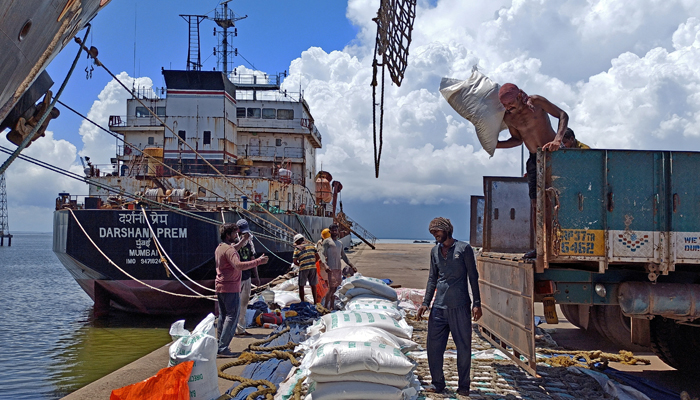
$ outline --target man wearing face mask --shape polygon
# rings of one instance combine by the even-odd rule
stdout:
[[[247,336],[252,335],[246,329],[246,315],[247,307],[249,302],[252,285],[252,277],[254,274],[259,284],[259,280],[257,267],[251,269],[242,271],[240,298],[241,305],[238,323],[236,330],[236,335],[240,335]],[[253,237],[246,219],[240,219],[236,224],[239,229],[238,235],[239,241],[234,246],[238,252],[241,261],[249,261],[254,259],[256,251],[253,241]]]

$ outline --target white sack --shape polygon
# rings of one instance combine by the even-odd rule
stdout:
[[[280,306],[280,308],[284,308],[296,303],[300,303],[298,288],[292,291],[272,290],[275,294],[274,303]],[[307,285],[305,288],[304,297],[305,297],[304,301],[311,303],[313,303],[313,297],[311,292],[311,288]]]
[[[337,382],[364,382],[373,383],[391,386],[401,389],[406,388],[411,381],[412,373],[401,375],[384,373],[380,373],[368,371],[358,371],[339,375],[325,375],[313,373],[309,374],[310,379],[318,383]]]
[[[339,341],[320,345],[306,356],[302,366],[313,373],[325,375],[337,375],[360,371],[368,371],[401,375],[407,374],[413,370],[415,364],[409,359],[397,348],[381,343],[346,341]]]
[[[337,382],[335,383],[320,383],[310,386],[309,393],[304,400],[353,400],[360,399],[383,400],[404,400],[412,398],[417,394],[415,388],[400,389],[390,386],[373,383],[357,382]]]
[[[386,314],[378,312],[339,311],[325,315],[315,322],[323,325],[322,331],[327,332],[338,328],[351,327],[376,327],[384,330],[398,337],[410,339],[412,335],[413,329],[404,319],[398,321]]]
[[[344,295],[351,289],[356,288],[362,288],[393,301],[397,300],[397,296],[396,291],[380,279],[362,276],[362,275],[358,273],[353,276],[344,280],[339,290],[340,293]]]
[[[500,131],[508,129],[503,120],[505,109],[498,99],[500,85],[492,81],[478,70],[474,70],[469,78],[465,81],[443,77],[440,84],[440,92],[457,113],[471,122],[475,127],[477,136],[483,148],[492,157],[494,153]]]
[[[195,328],[191,333],[184,328],[184,320],[179,320],[172,324],[170,334],[174,342],[169,348],[169,367],[188,361],[195,361],[188,383],[191,400],[210,400],[218,398],[220,394],[218,384],[218,374],[216,361],[218,345],[215,335],[214,324],[215,316],[210,313]]]
[[[400,338],[382,329],[374,327],[348,327],[344,328],[340,328],[321,334],[314,335],[299,344],[299,348],[306,352],[310,349],[314,349],[323,344],[339,341],[356,341],[382,343],[400,349],[404,352],[413,351],[420,347],[417,343],[408,339]]]
[[[381,312],[386,314],[397,320],[403,319],[405,315],[397,308],[396,303],[378,301],[349,301],[344,308],[347,311]]]
[[[294,277],[282,282],[278,284],[273,287],[273,291],[290,291],[297,290],[298,284],[298,277]]]

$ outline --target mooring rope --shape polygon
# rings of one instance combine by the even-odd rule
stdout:
[[[213,292],[217,291],[200,284],[192,279],[185,273],[181,270],[164,249],[158,239],[156,234],[151,225],[149,221],[148,215],[146,214],[145,207],[141,206],[142,213],[156,245],[156,247],[161,257],[161,261],[166,268],[166,270],[171,272],[174,277],[184,286],[194,293],[198,293],[183,282],[177,277],[177,274],[171,270],[167,262],[163,256],[164,254],[176,270],[183,276],[188,280],[201,288]]]

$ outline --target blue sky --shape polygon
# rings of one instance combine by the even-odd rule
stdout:
[[[180,15],[206,15],[213,17],[218,1],[154,0],[145,1],[125,0],[113,0],[93,21],[88,46],[93,45],[98,48],[100,60],[115,74],[125,71],[131,76],[146,76],[152,78],[154,86],[164,86],[160,69],[185,69],[188,49],[188,24]],[[279,0],[265,1],[235,0],[228,4],[238,17],[248,16],[237,22],[238,36],[233,39],[233,46],[238,49],[242,57],[234,57],[233,64],[251,67],[242,56],[260,70],[273,74],[288,70],[290,62],[311,46],[322,47],[325,51],[342,50],[356,36],[356,29],[345,16],[346,4],[340,1],[314,0],[295,2]],[[104,87],[111,79],[105,71],[96,68],[90,80],[86,79],[85,67],[90,67],[92,61],[82,58],[62,98],[65,103],[85,114]],[[203,69],[210,70],[216,66],[217,58],[211,54],[217,42],[213,34],[216,24],[209,19],[200,23],[200,47]],[[50,125],[57,138],[63,138],[76,143],[80,142],[78,131],[81,118],[70,112],[65,112]],[[77,52],[77,44],[71,42],[47,69],[58,87],[67,72]]]
[[[497,83],[513,82],[528,93],[544,96],[569,114],[571,126],[583,142],[597,148],[625,149],[700,150],[700,10],[700,2],[692,0],[639,0],[635,2],[620,0],[419,0],[406,74],[401,88],[390,84],[386,88],[384,145],[380,178],[375,180],[372,156],[372,105],[370,85],[376,25],[372,21],[380,0],[253,1],[235,0],[229,4],[237,14],[249,17],[239,22],[234,47],[259,70],[272,74],[286,70],[291,73],[282,86],[295,91],[302,86],[325,144],[317,159],[344,186],[342,197],[346,213],[381,238],[426,238],[429,219],[441,215],[454,220],[456,237],[467,238],[469,196],[482,193],[482,176],[518,176],[521,168],[520,148],[499,150],[490,158],[476,139],[473,125],[458,115],[437,92],[441,77],[467,79],[474,65]],[[87,42],[100,50],[100,59],[125,81],[162,87],[161,67],[184,68],[187,54],[187,25],[178,14],[206,14],[213,10],[217,2],[113,0],[94,20],[92,37]],[[7,173],[11,230],[50,231],[54,196],[60,191],[85,192],[85,187],[17,162]],[[65,110],[43,138],[27,149],[27,154],[79,172],[78,155],[88,155],[105,164],[114,153],[114,139],[89,127]],[[82,60],[62,100],[106,126],[109,115],[124,115],[126,94],[98,68],[90,81],[85,79],[86,58]],[[215,67],[213,23],[205,20],[201,25],[202,55],[205,70]],[[77,49],[71,42],[48,69],[55,81],[60,84]],[[239,56],[233,64],[252,68]]]

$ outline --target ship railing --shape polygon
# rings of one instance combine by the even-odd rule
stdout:
[[[238,145],[237,155],[241,157],[271,157],[294,158],[304,158],[304,148],[300,147],[263,146],[248,145]]]
[[[130,115],[111,115],[109,118],[109,128],[120,127],[152,126],[160,126],[161,124],[156,117],[152,116]],[[163,115],[164,116],[159,116],[164,122],[167,117]]]
[[[344,213],[339,213],[335,215],[334,221],[342,227],[346,229],[354,234],[364,242],[374,249],[376,242],[377,238],[370,232],[348,216]]]
[[[300,92],[294,92],[282,90],[268,90],[266,91],[238,88],[236,90],[236,101],[247,100],[269,101],[280,102],[298,103],[302,96]]]

